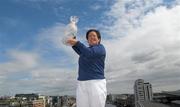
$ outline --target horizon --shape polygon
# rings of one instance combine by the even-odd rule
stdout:
[[[77,96],[75,95],[69,95],[71,94],[67,95],[69,94],[59,95],[45,95],[38,93],[17,93],[13,95],[11,95],[11,97],[16,95],[17,94],[36,94],[44,96]],[[135,93],[109,93],[106,95],[124,95],[128,94],[129,95],[133,95]],[[173,92],[180,91],[180,89],[177,90],[169,91],[153,92],[153,94],[154,94],[166,92]],[[7,96],[9,95],[1,95],[0,97]]]

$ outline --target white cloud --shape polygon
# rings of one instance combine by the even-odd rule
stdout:
[[[155,7],[157,8],[153,11],[151,11],[146,14],[142,14],[142,16],[138,13],[138,16],[141,16],[139,20],[139,26],[133,27],[132,25],[135,23],[127,22],[131,26],[126,29],[122,29],[123,26],[126,26],[123,21],[128,21],[124,17],[126,16],[125,10],[122,8],[124,4],[118,7],[122,2],[122,1],[114,5],[111,10],[109,16],[117,18],[112,27],[109,27],[108,31],[114,39],[104,41],[107,50],[106,75],[108,80],[108,84],[109,92],[116,93],[124,93],[133,92],[134,81],[139,78],[145,79],[145,81],[149,81],[153,86],[154,91],[167,90],[173,90],[180,89],[180,87],[175,84],[180,81],[179,77],[180,75],[179,71],[180,69],[179,62],[180,64],[180,45],[179,47],[180,39],[180,20],[179,22],[180,16],[179,12],[180,10],[180,6],[177,5],[171,8],[167,8],[164,6]],[[126,32],[125,36],[121,37],[121,32]],[[156,0],[157,4],[162,3]],[[140,6],[140,10],[145,8]],[[133,21],[137,19],[132,18]],[[138,10],[134,10],[137,13]],[[167,83],[166,85],[162,82]],[[122,20],[123,18],[126,20]]]
[[[107,26],[104,31],[108,34],[106,35],[111,35],[113,38],[122,37],[127,35],[129,30],[140,25],[140,22],[148,11],[152,11],[154,8],[163,3],[163,0],[118,0],[111,8],[111,10],[106,13],[107,16],[109,20],[105,20],[105,23],[111,25],[111,27]],[[112,31],[116,31],[117,32],[112,32]]]
[[[20,72],[28,70],[33,68],[37,66],[38,64],[38,57],[39,57],[36,53],[32,53],[23,51],[15,50],[11,50],[13,51],[9,51],[7,55],[8,55],[9,59],[9,61],[2,63],[0,63],[0,72],[1,74],[5,74],[15,72]]]
[[[59,23],[49,28],[46,28],[40,31],[37,35],[37,46],[31,51],[13,50],[8,51],[6,56],[10,59],[5,62],[1,63],[0,64],[0,74],[2,75],[0,78],[0,84],[4,86],[0,89],[0,94],[2,93],[6,93],[11,94],[15,92],[18,93],[30,93],[35,92],[43,94],[54,95],[60,94],[62,95],[67,94],[71,94],[75,93],[75,87],[77,72],[77,60],[77,56],[70,46],[66,46],[61,42],[62,38],[64,35],[64,31],[65,25]],[[50,59],[54,61],[50,63],[48,58],[44,57],[44,55],[49,55],[54,57],[54,59],[50,58]],[[13,78],[17,78],[15,79],[7,79],[11,76],[8,74],[14,74]],[[22,77],[20,76],[23,72],[27,74],[26,76]],[[55,55],[57,56],[52,56]]]
[[[70,46],[67,46],[63,44],[62,40],[65,35],[64,33],[66,25],[59,23],[58,23],[53,26],[49,28],[42,29],[38,35],[39,37],[39,41],[38,41],[40,46],[47,45],[50,47],[61,50],[67,53],[70,53],[71,49],[72,50]]]
[[[12,79],[14,78],[17,78],[17,74],[19,78],[20,76],[21,78],[21,74],[28,74],[30,71],[38,66],[39,66],[39,58],[38,54],[32,52],[28,52],[19,50],[12,50],[7,52],[7,56],[10,59],[5,62],[0,63],[0,82],[1,80],[0,85],[1,85],[0,94],[2,95],[7,94],[5,95],[10,95],[14,94],[14,92],[20,93],[23,89],[21,88],[25,88],[27,87],[19,86],[20,85],[18,81],[20,80],[16,79]],[[13,78],[12,77],[13,74]]]
[[[43,55],[44,54],[52,54],[53,52],[55,53],[59,53],[59,55],[55,54],[57,56],[55,60],[59,63],[68,65],[75,64],[77,61],[77,54],[75,54],[75,53],[71,47],[71,46],[64,45],[62,41],[65,35],[64,33],[66,26],[66,25],[59,23],[55,24],[54,26],[47,28],[41,30],[38,35],[38,41],[37,39],[38,45],[37,50],[39,54]]]
[[[62,94],[60,95],[67,94],[72,94],[75,90],[76,83],[77,75],[76,77],[77,73],[77,69],[59,68],[39,68],[41,69],[37,69],[32,72],[32,76],[34,81],[40,85],[38,86],[42,88],[42,89],[38,91],[41,91],[41,93],[50,94],[54,94],[52,95],[58,94]],[[55,91],[57,92],[51,91],[49,90],[53,90],[55,89],[59,89],[57,90]],[[66,93],[66,92],[68,90],[72,92],[70,93]],[[46,93],[47,90],[50,93]]]

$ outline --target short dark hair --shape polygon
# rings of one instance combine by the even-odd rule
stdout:
[[[101,35],[99,31],[95,29],[91,29],[87,31],[86,36],[87,41],[88,40],[88,36],[90,32],[95,32],[96,33],[99,40],[101,41]]]

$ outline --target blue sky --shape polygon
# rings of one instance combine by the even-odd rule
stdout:
[[[35,1],[31,0],[8,0],[4,1],[1,1],[1,5],[0,9],[1,15],[1,39],[5,48],[9,47],[10,48],[15,48],[12,46],[15,46],[20,42],[30,43],[34,41],[34,38],[36,34],[40,29],[49,27],[56,23],[60,23],[67,24],[70,16],[75,15],[79,16],[80,20],[81,20],[78,25],[81,29],[88,25],[89,26],[93,26],[97,24],[97,22],[101,22],[102,15],[104,11],[105,11],[109,8],[108,7],[107,3],[101,0],[94,2],[93,0],[91,1],[78,0],[76,1],[69,0],[65,1],[61,0],[51,0],[53,1],[45,0],[39,0]],[[90,6],[95,5],[96,5],[97,9]]]
[[[1,0],[0,3],[0,87],[0,95],[13,95],[17,93],[38,93],[50,95],[54,95],[75,94],[75,92],[78,64],[77,65],[78,57],[70,47],[63,45],[61,41],[64,29],[69,22],[69,17],[75,15],[79,17],[78,28],[78,34],[77,39],[81,41],[87,45],[84,35],[89,28],[95,28],[101,31],[103,39],[102,42],[105,46],[107,51],[106,65],[106,69],[105,69],[107,81],[108,93],[133,93],[133,84],[136,79],[141,78],[151,83],[154,87],[154,91],[171,90],[176,90],[180,89],[175,83],[180,82],[179,76],[180,64],[180,48],[178,44],[180,41],[179,34],[180,36],[180,25],[179,21],[180,15],[180,2],[177,0],[151,0],[147,1],[141,0],[78,0]]]

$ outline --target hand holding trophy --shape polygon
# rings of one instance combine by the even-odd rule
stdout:
[[[68,39],[71,38],[76,38],[77,33],[78,29],[76,23],[77,25],[78,20],[78,17],[76,16],[71,16],[70,19],[70,23],[66,26],[63,39],[62,40],[63,44],[68,45],[69,45],[67,42]]]

